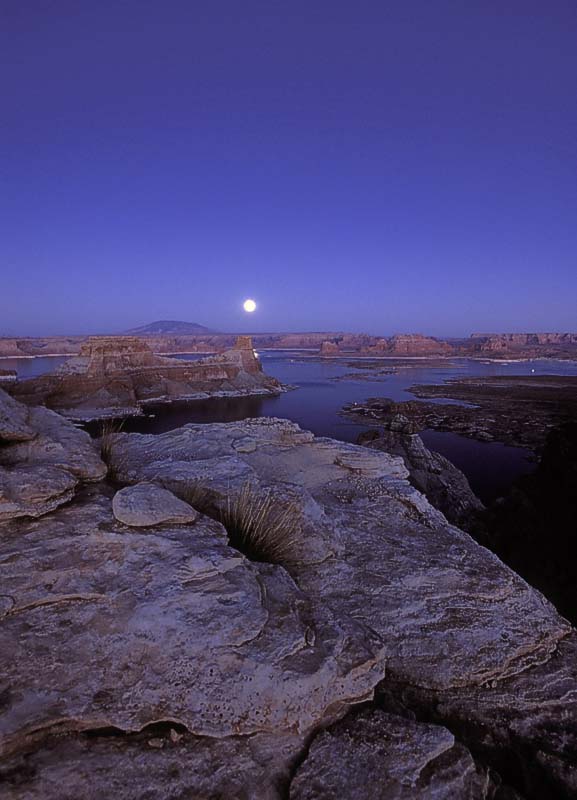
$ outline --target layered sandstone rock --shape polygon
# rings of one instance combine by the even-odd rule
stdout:
[[[186,361],[161,357],[154,354],[146,342],[136,337],[92,337],[81,347],[79,356],[71,359],[54,373],[18,382],[11,390],[18,399],[30,404],[45,404],[72,419],[81,420],[138,415],[146,404],[205,398],[213,395],[226,396],[277,393],[282,390],[278,381],[264,374],[252,347],[250,337],[239,337],[234,348],[219,355],[196,361]]]
[[[275,491],[295,508],[295,552],[289,570],[306,596],[343,620],[353,620],[365,630],[369,642],[375,634],[382,643],[387,677],[379,686],[384,698],[389,684],[406,709],[424,717],[434,712],[438,723],[463,730],[462,742],[475,751],[480,748],[494,766],[523,755],[523,769],[515,771],[514,779],[528,797],[543,797],[530,787],[537,786],[566,797],[577,790],[577,677],[572,653],[577,638],[571,628],[541,596],[491,554],[446,521],[406,479],[408,473],[399,457],[314,437],[286,421],[261,419],[221,425],[189,426],[158,436],[116,434],[112,448],[113,463],[123,481],[154,480],[178,494],[200,484],[210,497],[205,510],[211,511],[249,482],[258,491]],[[490,743],[484,735],[491,728]]]
[[[471,351],[475,353],[505,356],[542,357],[548,356],[557,357],[566,357],[577,354],[577,333],[519,333],[511,334],[506,333],[502,334],[471,334]]]
[[[12,800],[91,800],[112,794],[120,800],[151,795],[276,800],[282,797],[351,800],[358,797],[434,797],[462,799],[572,797],[577,790],[577,635],[547,601],[490,553],[452,525],[410,483],[401,457],[312,435],[286,420],[257,419],[228,424],[188,425],[160,436],[114,433],[106,440],[111,472],[126,489],[90,483],[71,502],[38,519],[17,519],[0,524],[0,649],[3,677],[0,712],[0,789]],[[247,486],[255,503],[265,496],[273,508],[290,509],[290,526],[278,527],[270,513],[267,533],[287,538],[275,565],[262,550],[248,559],[235,534]],[[33,438],[5,443],[0,450],[32,447]],[[369,704],[358,718],[350,710],[358,703]],[[170,516],[178,496],[178,525]],[[223,512],[238,507],[236,522]]]

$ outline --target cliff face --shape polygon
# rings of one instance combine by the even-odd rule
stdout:
[[[60,411],[67,417],[82,420],[139,414],[146,403],[202,398],[215,395],[223,396],[277,393],[282,389],[276,380],[264,374],[252,347],[251,337],[239,337],[235,347],[219,355],[196,361],[184,361],[155,355],[146,342],[135,337],[92,337],[81,346],[79,357],[71,359],[56,372],[18,382],[9,388],[12,394],[27,403],[46,406]]]

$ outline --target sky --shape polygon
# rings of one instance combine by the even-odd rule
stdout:
[[[2,0],[0,16],[0,335],[43,335],[114,332],[160,319],[194,321],[222,331],[296,331],[341,330],[386,335],[402,331],[457,337],[476,331],[577,331],[577,5],[574,0],[212,0]],[[247,296],[258,301],[254,315],[241,310]]]

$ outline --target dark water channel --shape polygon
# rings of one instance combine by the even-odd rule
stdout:
[[[418,359],[406,360],[401,364],[382,359],[378,368],[395,370],[389,374],[375,375],[374,371],[353,367],[346,363],[360,359],[320,359],[302,352],[265,351],[260,354],[264,370],[295,389],[276,397],[219,398],[151,407],[147,416],[127,420],[123,429],[127,431],[161,433],[188,423],[226,422],[257,416],[289,418],[317,435],[355,442],[359,433],[369,427],[367,423],[358,424],[338,415],[345,403],[361,402],[370,397],[387,397],[397,400],[416,399],[408,390],[413,384],[440,383],[451,377],[540,374],[577,374],[577,362],[544,360],[509,362],[487,362],[465,359],[452,359],[445,362]],[[516,478],[531,471],[535,466],[527,450],[495,443],[482,443],[449,432],[423,431],[421,435],[427,446],[443,454],[466,474],[474,491],[485,501],[489,501],[505,491]],[[21,378],[52,371],[65,361],[65,357],[40,357],[33,359],[0,359],[0,368],[17,370]],[[177,356],[187,360],[197,359],[196,355]]]

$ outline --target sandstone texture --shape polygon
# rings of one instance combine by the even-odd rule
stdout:
[[[255,355],[250,337],[239,337],[232,349],[215,356],[196,361],[186,361],[162,357],[154,354],[146,341],[133,337],[92,337],[81,346],[79,356],[71,359],[55,372],[17,382],[9,389],[16,398],[28,404],[45,405],[71,419],[82,421],[105,418],[138,415],[146,405],[182,400],[201,399],[211,396],[238,396],[256,394],[276,394],[283,390],[278,381],[264,374],[260,363]]]
[[[497,787],[487,768],[476,764],[469,751],[457,742],[449,730],[440,726],[420,723],[378,710],[354,715],[319,735],[314,741],[306,759],[299,768],[291,785],[290,800],[340,800],[346,798],[353,800],[392,800],[459,800],[494,797]]]
[[[115,495],[112,502],[112,508],[114,515],[118,521],[133,527],[143,527],[166,524],[184,524],[194,522],[198,515],[191,506],[185,503],[170,492],[154,484],[144,482],[118,491]]]
[[[0,522],[23,516],[38,517],[73,499],[75,489],[80,482],[100,481],[106,475],[107,469],[100,457],[96,447],[88,435],[57,414],[45,408],[29,408],[19,403],[0,390]]]
[[[153,797],[239,799],[398,797],[530,799],[573,797],[577,791],[577,634],[546,600],[492,554],[446,520],[411,483],[403,458],[375,449],[315,437],[289,421],[263,418],[226,424],[190,425],[158,436],[120,433],[108,435],[106,455],[115,484],[86,481],[72,462],[66,473],[84,484],[67,504],[37,518],[15,518],[0,524],[0,797],[15,800],[80,800],[112,796],[120,800]],[[281,514],[290,509],[290,529],[277,527],[272,512],[267,518],[270,536],[286,536],[284,555],[271,564],[265,547],[248,558],[235,530],[251,519],[251,506],[236,501],[266,497]],[[23,460],[31,456],[32,439],[3,444],[0,453],[18,447]],[[31,466],[24,460],[10,465],[10,472]],[[63,470],[54,463],[42,462],[43,469]],[[74,427],[62,419],[63,431]]]

